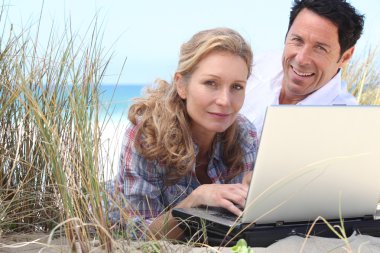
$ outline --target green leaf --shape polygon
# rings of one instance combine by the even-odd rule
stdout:
[[[239,240],[235,246],[231,247],[232,252],[237,253],[253,253],[253,248],[252,250],[249,246],[248,248],[247,242],[243,239],[239,239]]]

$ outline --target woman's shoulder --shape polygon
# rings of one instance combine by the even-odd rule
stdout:
[[[135,146],[136,142],[140,142],[144,139],[142,135],[137,136],[137,133],[140,127],[139,123],[136,125],[130,122],[128,122],[125,128],[121,149],[122,155],[127,156],[131,163],[135,163],[133,164],[134,170],[140,170],[136,173],[141,174],[152,173],[156,167],[160,165],[158,161],[154,160],[147,159],[141,151],[141,146],[140,149]]]
[[[236,118],[239,127],[243,130],[241,131],[251,131],[256,133],[256,128],[254,124],[245,116],[242,114],[238,114],[237,119]]]
[[[126,125],[125,125],[122,142],[122,146],[133,146],[135,142],[136,136],[139,126],[134,124],[129,121],[128,121]]]
[[[257,133],[256,128],[254,125],[248,118],[241,114],[240,113],[237,117],[237,121],[239,128],[240,131],[239,136],[239,141],[244,144],[248,146],[251,146],[256,144],[257,142]]]

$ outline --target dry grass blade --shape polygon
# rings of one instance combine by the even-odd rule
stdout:
[[[349,89],[354,96],[356,97],[359,104],[366,105],[380,105],[380,62],[378,61],[379,49],[379,45],[374,48],[369,48],[365,55],[361,55],[357,58],[353,59],[342,71],[342,79],[346,81]]]
[[[11,29],[8,39],[1,38],[0,68],[1,66],[0,102],[0,229],[4,232],[31,231],[48,231],[64,220],[70,220],[63,226],[73,251],[77,250],[74,245],[79,245],[82,252],[90,251],[89,239],[94,236],[99,238],[101,243],[109,253],[113,249],[108,231],[108,219],[103,209],[105,192],[104,183],[100,183],[101,131],[99,124],[99,88],[109,60],[104,58],[96,21],[95,20],[81,40],[73,34],[67,32],[60,36],[52,33],[44,50],[38,47],[40,43],[38,33],[34,37],[26,29],[17,34]],[[93,226],[78,226],[77,219],[85,223],[97,224]]]

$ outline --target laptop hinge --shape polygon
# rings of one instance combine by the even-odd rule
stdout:
[[[276,227],[283,226],[284,225],[284,221],[277,221],[275,224]]]
[[[372,215],[364,215],[362,219],[365,220],[374,220],[374,216]]]

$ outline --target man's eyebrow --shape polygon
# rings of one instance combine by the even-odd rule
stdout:
[[[316,45],[324,47],[331,48],[331,45],[328,44],[323,42],[316,42]],[[297,34],[293,33],[289,34],[290,38],[291,37],[297,38],[303,40],[303,37]]]
[[[293,37],[296,37],[301,38],[303,37],[296,33],[290,33],[289,35]]]
[[[319,46],[330,48],[332,47],[328,44],[321,42],[320,42],[315,43]]]

